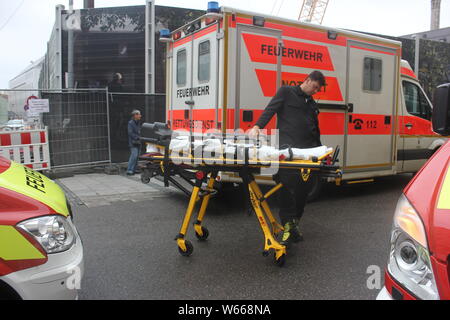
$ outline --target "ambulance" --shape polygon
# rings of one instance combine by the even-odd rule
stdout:
[[[450,165],[450,140],[423,166],[404,190],[395,210],[393,227],[391,234],[388,264],[385,274],[385,285],[378,295],[377,299],[396,300],[434,300],[441,299],[450,300]],[[433,126],[436,132],[446,135],[450,135],[450,84],[439,86],[435,92],[434,103]]]
[[[64,193],[57,184],[36,171],[0,156],[0,300],[34,299],[77,299],[84,270],[83,246],[76,228],[72,221],[73,215]]]
[[[402,49],[400,42],[364,34],[291,20],[219,6],[216,2],[210,2],[205,15],[172,32],[165,30],[160,31],[160,40],[167,43],[167,66],[166,101],[167,121],[172,130],[183,129],[193,132],[204,132],[211,129],[223,131],[241,129],[245,132],[252,128],[279,87],[283,85],[292,86],[300,85],[311,71],[319,70],[326,76],[326,85],[314,97],[318,103],[320,111],[319,120],[323,145],[335,148],[339,146],[341,151],[338,159],[343,171],[343,180],[348,183],[368,182],[377,177],[407,172],[416,173],[429,157],[444,144],[446,138],[436,135],[431,128],[432,106],[408,63],[401,59]],[[221,173],[222,181],[241,181],[234,174]],[[267,125],[269,135],[276,127],[276,117]]]

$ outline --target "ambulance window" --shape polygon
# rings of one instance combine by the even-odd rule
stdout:
[[[363,90],[369,91],[373,91],[377,92],[381,91],[382,77],[382,60],[378,59],[370,58],[366,57],[364,60],[364,75]]]
[[[186,83],[186,79],[187,61],[186,50],[184,49],[177,52],[177,85],[185,85]]]
[[[431,107],[425,95],[419,87],[415,84],[407,81],[403,81],[403,88],[404,98],[407,110],[409,114],[429,120],[431,119]]]
[[[210,41],[208,40],[203,42],[199,44],[199,50],[198,71],[198,80],[201,81],[206,81],[210,80]]]

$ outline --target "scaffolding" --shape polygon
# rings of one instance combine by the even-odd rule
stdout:
[[[328,5],[329,0],[303,0],[302,8],[301,9],[298,20],[302,22],[307,22],[311,23],[322,24],[323,19]]]

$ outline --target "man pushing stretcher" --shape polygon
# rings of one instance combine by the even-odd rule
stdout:
[[[319,71],[313,71],[300,86],[291,87],[285,86],[281,87],[274,96],[257,122],[250,132],[250,136],[256,137],[272,118],[276,113],[277,117],[277,128],[279,131],[279,143],[280,149],[287,148],[312,148],[321,146],[320,133],[318,119],[319,110],[316,103],[312,97],[315,94],[325,85],[325,76]],[[287,170],[281,169],[274,178],[277,182],[281,182],[284,187],[280,191],[280,219],[284,229],[280,243],[286,246],[293,242],[297,242],[303,240],[303,236],[299,230],[299,221],[303,214],[308,194],[311,190],[312,186],[312,179],[303,179],[298,170]]]

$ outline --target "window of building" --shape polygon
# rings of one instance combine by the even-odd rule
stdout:
[[[366,57],[364,60],[364,69],[363,86],[363,90],[377,92],[381,91],[382,85],[382,60],[373,58]]]
[[[415,84],[407,81],[403,81],[403,91],[406,107],[409,114],[429,120],[431,121],[432,109],[425,95],[421,89]]]
[[[183,49],[177,52],[177,85],[182,86],[186,85],[187,69],[187,56],[186,51],[187,50]]]
[[[199,43],[199,48],[198,69],[198,80],[201,81],[209,81],[210,79],[210,40]]]

